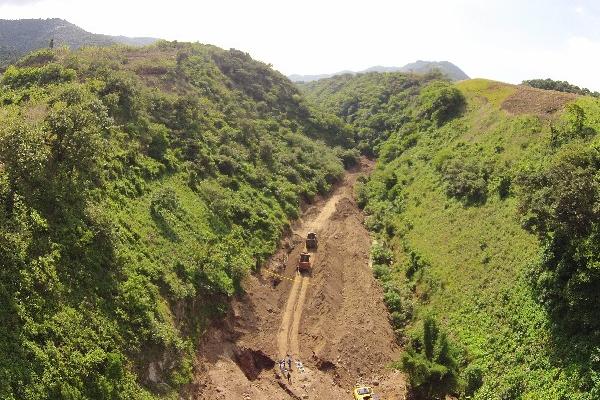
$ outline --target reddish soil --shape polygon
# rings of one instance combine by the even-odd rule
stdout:
[[[557,112],[562,110],[567,103],[577,98],[577,95],[569,93],[533,88],[526,86],[516,86],[516,92],[503,101],[501,108],[514,115],[525,114],[532,114],[544,117],[551,116]]]
[[[404,375],[389,368],[389,364],[399,358],[399,351],[383,300],[382,290],[374,278],[369,263],[370,237],[363,224],[363,216],[353,199],[353,187],[359,175],[371,172],[372,164],[364,160],[359,169],[349,172],[330,197],[319,200],[304,210],[302,218],[293,225],[291,233],[283,241],[278,251],[259,274],[250,276],[245,283],[246,294],[233,301],[230,315],[221,325],[210,328],[200,345],[192,397],[196,399],[322,399],[339,400],[352,398],[351,389],[356,382],[372,385],[382,399],[404,399],[406,391]],[[304,250],[304,239],[309,231],[317,232],[320,246],[312,253],[313,271],[309,274],[297,274],[296,267],[299,253]],[[294,362],[291,372],[291,383],[281,374],[278,362],[287,354],[304,365],[304,372],[299,371]]]

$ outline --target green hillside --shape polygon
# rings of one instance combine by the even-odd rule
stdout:
[[[298,215],[300,201],[326,192],[342,174],[341,149],[333,150],[328,145],[353,143],[348,130],[337,117],[311,111],[296,88],[285,77],[242,52],[201,45],[163,42],[143,49],[125,47],[46,50],[33,53],[7,69],[0,79],[0,308],[0,399],[121,399],[178,398],[178,391],[190,381],[196,341],[211,318],[222,316],[228,298],[239,292],[241,279],[273,252],[288,221]]]
[[[404,102],[397,102],[388,82],[412,82],[413,77],[397,74],[334,77],[306,86],[307,96],[351,123],[379,155],[376,171],[356,194],[368,215],[368,226],[376,235],[378,243],[373,250],[375,275],[381,279],[392,321],[408,350],[397,366],[409,372],[413,393],[429,399],[448,393],[478,399],[595,399],[600,396],[599,331],[596,317],[600,307],[598,289],[600,199],[600,102],[594,98],[569,96],[482,80],[472,80],[454,84],[436,81],[411,87],[410,94],[400,92]],[[379,130],[386,139],[383,145],[372,139]],[[373,119],[387,121],[377,129]],[[372,101],[362,101],[365,92]]]
[[[299,85],[309,102],[328,113],[337,115],[352,128],[357,149],[370,156],[377,154],[380,146],[388,137],[390,133],[395,131],[407,123],[406,117],[401,111],[413,104],[422,86],[433,79],[439,78],[439,74],[418,75],[395,73],[379,73],[374,72],[356,75],[347,74]]]

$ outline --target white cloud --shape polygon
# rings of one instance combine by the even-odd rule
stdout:
[[[20,6],[25,5],[38,3],[43,0],[0,0],[0,6],[5,5],[13,5]]]

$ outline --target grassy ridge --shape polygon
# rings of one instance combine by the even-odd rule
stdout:
[[[337,117],[311,111],[296,88],[285,77],[242,52],[201,45],[163,42],[151,47],[40,51],[9,67],[0,79],[0,306],[0,397],[4,399],[87,399],[177,398],[179,389],[190,381],[196,341],[211,317],[222,315],[228,298],[239,291],[241,278],[274,251],[276,244],[289,219],[296,217],[300,200],[325,192],[342,173],[341,149],[334,151],[324,143],[342,144],[350,140],[347,129]]]

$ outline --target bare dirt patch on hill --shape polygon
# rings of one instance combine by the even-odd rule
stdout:
[[[514,115],[527,114],[537,115],[543,117],[549,117],[562,110],[567,103],[576,99],[577,95],[569,93],[539,89],[526,86],[516,86],[516,91],[502,102],[501,108],[509,113]]]

